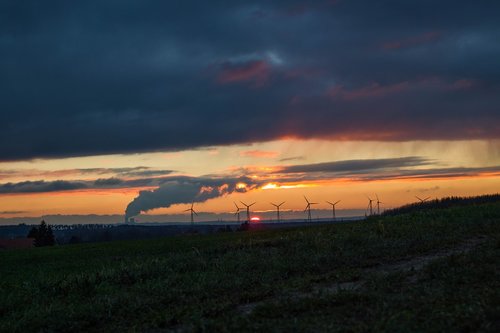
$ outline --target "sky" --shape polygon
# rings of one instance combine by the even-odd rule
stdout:
[[[414,196],[433,197],[497,193],[500,186],[500,9],[499,1],[321,1],[130,1],[107,0],[78,2],[0,1],[0,216],[0,223],[50,215],[72,215],[72,221],[118,220],[139,215],[138,221],[190,221],[185,211],[194,202],[200,218],[234,218],[234,202],[255,202],[254,214],[273,217],[273,203],[287,202],[282,206],[284,218],[304,215],[305,196],[316,203],[315,217],[329,216],[331,207],[326,201],[342,200],[337,207],[340,215],[363,214],[369,199],[379,196],[383,210],[417,200]]]

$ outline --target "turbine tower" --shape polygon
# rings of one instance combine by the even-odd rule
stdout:
[[[422,204],[428,200],[429,199],[431,198],[429,197],[427,197],[423,199],[419,198],[421,197],[415,196],[420,202],[420,204]]]
[[[271,205],[275,206],[277,210],[277,222],[280,222],[280,206],[284,204],[286,202],[281,202],[280,204],[276,204],[271,202]]]
[[[377,206],[377,215],[380,215],[380,204],[383,203],[379,201],[379,198],[377,194],[376,193],[377,202],[376,200]]]
[[[191,215],[191,225],[194,225],[194,214],[198,216],[198,215],[194,209],[193,206],[194,208],[194,202],[193,202],[190,208],[185,210],[185,212],[188,211],[190,211]]]
[[[234,214],[235,215],[237,215],[238,223],[240,222],[240,212],[241,208],[234,202],[233,202],[236,208],[236,210]]]
[[[307,198],[304,196],[305,201],[306,199],[307,204],[304,210],[304,212],[307,211],[308,213],[308,222],[311,222],[312,220],[311,209],[311,205],[318,204],[318,203],[313,202],[309,202]]]
[[[336,218],[336,213],[335,208],[336,204],[337,204],[342,200],[339,200],[334,203],[327,201],[326,202],[332,206],[332,217],[334,221]]]
[[[369,210],[370,214],[369,214],[370,216],[373,215],[373,207],[372,202],[375,200],[373,200],[369,197],[367,195],[367,197],[369,201],[368,205],[367,210]]]
[[[251,206],[253,206],[256,202],[253,203],[248,205],[245,203],[241,201],[240,201],[246,208],[247,215],[247,219],[246,223],[247,225],[250,221],[250,210],[249,210]]]

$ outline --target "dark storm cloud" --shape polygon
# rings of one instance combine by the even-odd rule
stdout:
[[[280,173],[306,173],[321,172],[328,173],[332,172],[341,173],[345,172],[351,174],[360,171],[368,172],[370,171],[377,172],[383,169],[397,169],[407,167],[426,165],[430,164],[433,161],[420,157],[413,156],[415,157],[392,158],[382,159],[371,159],[349,160],[330,162],[311,164],[293,165],[284,167],[275,172]]]
[[[448,168],[407,169],[402,169],[395,167],[385,167],[378,169],[363,169],[348,171],[329,171],[325,170],[306,173],[285,173],[278,176],[279,182],[286,183],[321,181],[332,181],[346,179],[353,181],[364,181],[403,180],[414,179],[418,180],[449,179],[482,176],[500,176],[500,166],[493,166],[491,167],[472,167],[468,168],[464,167]]]
[[[76,182],[68,181],[58,180],[56,181],[27,181],[16,183],[10,183],[0,184],[0,194],[13,193],[34,193],[55,192],[73,190],[89,188],[85,182],[74,181]]]
[[[143,178],[128,180],[113,178],[90,180],[71,180],[37,181],[25,181],[16,183],[12,182],[0,184],[0,194],[27,193],[39,193],[58,192],[75,190],[96,189],[105,189],[128,188],[158,186],[164,182],[167,177],[163,178]]]
[[[138,166],[140,167],[110,168],[91,168],[69,169],[64,169],[51,171],[34,169],[23,169],[1,170],[0,173],[0,180],[4,179],[20,177],[59,177],[63,176],[96,175],[113,175],[116,177],[147,177],[164,176],[173,173],[173,170],[165,170],[149,168],[150,167]]]
[[[0,1],[0,143],[0,160],[170,150],[267,140],[282,137],[382,140],[499,138],[500,134],[500,43],[500,3],[496,1],[457,2],[453,1],[270,1],[154,1],[142,2],[107,0],[78,1]]]
[[[485,175],[500,175],[500,166],[474,167],[442,167],[434,160],[418,156],[410,156],[399,158],[371,159],[348,160],[309,164],[301,164],[285,166],[278,166],[273,173],[282,183],[291,182],[315,181],[347,179],[355,181],[369,181],[403,179],[428,179],[470,177]],[[248,170],[244,171],[248,173],[252,172]]]

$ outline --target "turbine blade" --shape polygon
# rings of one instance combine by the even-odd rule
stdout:
[[[309,203],[309,202],[306,196],[304,194],[304,198],[307,203]]]
[[[341,200],[339,200],[336,202],[335,203],[334,205],[338,204]]]
[[[334,204],[329,201],[326,201],[327,203],[333,206]]]
[[[250,207],[252,206],[257,203],[255,202],[254,202],[247,207]]]
[[[282,202],[277,206],[280,206],[284,204],[286,202],[284,201]]]

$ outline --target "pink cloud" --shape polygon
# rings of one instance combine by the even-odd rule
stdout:
[[[405,81],[393,84],[386,85],[382,85],[376,82],[363,87],[352,89],[348,89],[341,85],[337,85],[329,89],[327,93],[330,97],[339,98],[346,100],[353,100],[369,98],[377,98],[404,92],[428,90],[430,89],[434,90],[449,91],[466,90],[475,86],[477,82],[467,79],[460,79],[452,82],[448,82],[439,78],[429,78],[413,81]]]
[[[424,44],[430,43],[438,40],[442,36],[441,32],[437,31],[433,31],[422,34],[414,36],[399,40],[395,40],[383,43],[382,46],[383,49],[390,50],[406,48],[417,46]]]
[[[350,100],[373,97],[381,97],[392,94],[408,90],[410,86],[408,82],[403,82],[390,85],[383,86],[378,83],[372,83],[371,85],[363,87],[356,89],[349,90],[340,85],[338,85],[329,90],[328,94],[332,97],[339,97],[343,99]]]
[[[278,156],[279,154],[278,152],[272,151],[252,150],[250,151],[244,151],[240,152],[240,156],[245,157],[264,158],[274,158]]]
[[[449,86],[449,90],[464,90],[469,89],[475,86],[476,84],[476,82],[472,80],[466,79],[461,79],[454,82]]]
[[[218,82],[223,84],[248,81],[253,82],[258,85],[264,84],[267,80],[269,76],[270,72],[270,65],[266,61],[260,60],[250,61],[242,64],[238,64],[228,63],[223,64],[222,69],[218,77]]]

